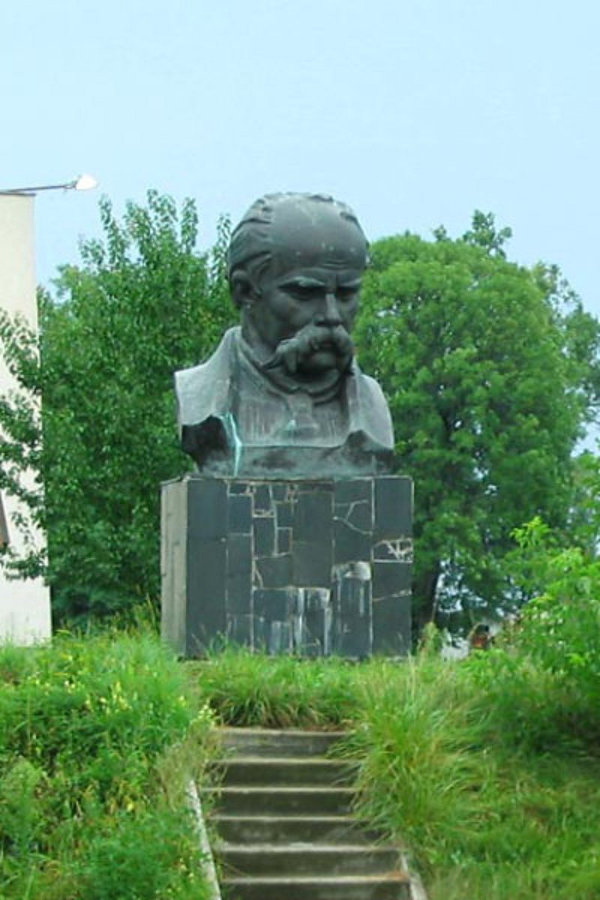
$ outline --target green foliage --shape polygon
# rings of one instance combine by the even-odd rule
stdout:
[[[581,707],[576,687],[521,650],[509,647],[472,655],[466,662],[449,664],[428,656],[408,665],[396,677],[382,671],[377,680],[365,679],[357,726],[346,750],[360,756],[360,812],[390,835],[406,840],[416,853],[432,900],[528,898],[596,898],[600,889],[597,839],[600,766],[597,753],[600,718],[598,705]]]
[[[39,359],[38,337],[21,316],[11,317],[4,309],[0,309],[0,343],[5,363],[14,380],[15,388],[0,397],[0,426],[2,430],[0,445],[0,490],[21,500],[21,512],[11,524],[18,528],[23,538],[24,552],[18,555],[10,544],[0,550],[0,558],[8,574],[17,577],[36,577],[44,573],[46,560],[35,539],[36,529],[45,525],[42,480],[42,438],[40,407],[41,393],[41,373]]]
[[[353,717],[356,705],[356,685],[362,674],[353,664],[333,659],[304,661],[288,656],[270,658],[241,649],[230,648],[211,656],[208,661],[187,663],[187,668],[199,702],[209,704],[216,716],[224,723],[237,726],[288,727],[304,727],[339,726]]]
[[[541,589],[525,607],[516,637],[519,647],[559,681],[571,690],[576,698],[579,717],[584,716],[584,723],[576,723],[578,732],[588,728],[586,711],[591,711],[591,716],[600,706],[600,657],[598,650],[600,643],[600,560],[576,546],[559,548],[548,527],[538,518],[516,532],[521,552],[514,557],[519,559],[521,571],[526,570],[530,585],[535,583]]]
[[[35,838],[40,836],[43,819],[41,805],[38,794],[38,788],[44,777],[44,772],[24,758],[18,758],[0,779],[0,832],[8,837],[18,857],[24,858]]]
[[[440,229],[432,243],[410,234],[383,239],[371,247],[373,264],[366,280],[357,338],[362,365],[380,381],[391,406],[401,470],[413,476],[416,488],[416,578],[417,621],[421,624],[431,619],[435,611],[470,610],[496,610],[517,601],[500,562],[512,545],[512,529],[541,513],[552,526],[566,524],[572,493],[571,454],[585,422],[592,416],[597,399],[600,328],[561,279],[556,269],[538,266],[531,271],[506,261],[503,246],[509,232],[495,230],[493,217],[475,213],[472,229],[460,240],[452,240]]]
[[[597,552],[600,535],[600,457],[586,450],[574,459],[574,493],[567,526],[563,539],[564,544],[579,546],[589,558],[594,558]],[[556,536],[550,536],[546,534],[544,540],[545,548],[549,549],[550,545],[556,543]],[[539,537],[539,527],[536,531]]]
[[[193,822],[184,805],[185,780],[195,770],[198,777],[209,754],[210,713],[204,708],[194,715],[180,667],[151,635],[126,636],[109,633],[94,638],[78,639],[64,634],[50,647],[33,650],[0,648],[1,695],[0,699],[0,896],[47,900],[105,900],[110,897],[150,900],[156,897],[202,900],[206,895],[199,868],[199,856]]]
[[[154,811],[149,811],[133,820],[125,814],[117,818],[111,830],[95,839],[90,847],[89,856],[84,865],[85,900],[105,900],[114,896],[122,900],[137,900],[141,898],[197,898],[203,900],[208,895],[194,868],[198,866],[198,855],[193,853],[188,829],[182,849],[182,820],[186,812],[180,808],[173,811],[164,805],[158,817]],[[175,864],[177,875],[172,871]]]
[[[115,613],[148,596],[156,601],[158,590],[160,482],[186,472],[190,463],[178,447],[174,419],[173,372],[208,355],[233,317],[223,272],[228,223],[221,223],[218,244],[209,256],[196,253],[197,215],[193,202],[185,201],[179,213],[172,199],[150,192],[145,207],[129,203],[120,223],[106,198],[100,204],[104,240],[83,242],[81,267],[62,267],[53,294],[40,294],[40,333],[41,367],[37,361],[35,339],[20,322],[0,321],[0,338],[22,389],[19,399],[6,400],[0,407],[0,424],[9,430],[11,441],[0,450],[4,487],[14,493],[25,462],[36,473],[37,485],[26,500],[36,519],[48,532],[47,576],[53,588],[53,608],[58,621]],[[31,397],[43,394],[43,443]],[[45,559],[27,560],[30,575],[46,570]],[[25,563],[12,561],[13,570],[22,575]]]

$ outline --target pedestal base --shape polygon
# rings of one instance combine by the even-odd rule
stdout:
[[[405,656],[410,647],[410,620],[412,484],[408,477],[379,476],[332,480],[254,480],[191,475],[162,485],[162,636],[183,657],[199,656],[212,644],[224,638],[250,648],[306,656],[336,655],[362,659],[376,653]]]

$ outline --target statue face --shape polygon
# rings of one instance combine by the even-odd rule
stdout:
[[[340,335],[340,326],[349,336],[357,311],[362,272],[354,267],[324,265],[289,267],[277,265],[260,281],[261,296],[253,308],[253,323],[263,346],[272,355],[283,341],[293,338],[305,329],[310,327],[312,350],[298,361],[298,370],[307,374],[338,367],[340,354],[336,350],[336,340]],[[348,341],[345,348],[344,369],[350,362],[352,351]]]
[[[306,378],[315,377],[328,370],[346,370],[352,361],[352,345],[349,337],[358,308],[360,287],[366,260],[366,244],[362,234],[353,224],[327,212],[307,221],[296,216],[275,232],[271,260],[255,286],[255,295],[244,307],[243,329],[245,337],[264,363],[278,355],[290,374]]]

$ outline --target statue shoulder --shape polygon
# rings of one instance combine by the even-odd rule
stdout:
[[[377,403],[381,402],[387,405],[382,389],[378,382],[372,377],[368,375],[359,369],[359,373],[363,390],[368,395]]]
[[[239,327],[233,327],[226,332],[216,350],[209,359],[198,365],[175,372],[175,388],[180,426],[196,424],[213,415],[217,415],[223,412],[226,406],[235,363],[236,349],[240,331]]]
[[[357,380],[360,414],[363,429],[383,446],[393,450],[394,444],[393,426],[389,407],[381,387],[375,379],[364,373],[356,365],[355,374]]]

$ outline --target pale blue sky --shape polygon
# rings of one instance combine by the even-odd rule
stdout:
[[[558,263],[589,309],[600,315],[600,257],[598,246],[600,139],[600,4],[597,0],[496,2],[489,0],[294,0],[94,0],[3,0],[0,6],[2,121],[0,188],[67,180],[82,171],[95,174],[120,211],[126,198],[142,201],[148,188],[198,200],[204,245],[211,241],[219,212],[238,218],[257,195],[272,190],[325,190],[354,205],[370,239],[410,229],[426,236],[441,223],[455,236],[467,229],[474,208],[495,212],[499,224],[513,227],[510,256],[528,264],[540,259]],[[76,261],[78,236],[98,234],[97,194],[42,194],[36,201],[38,275],[46,283],[60,263]]]

